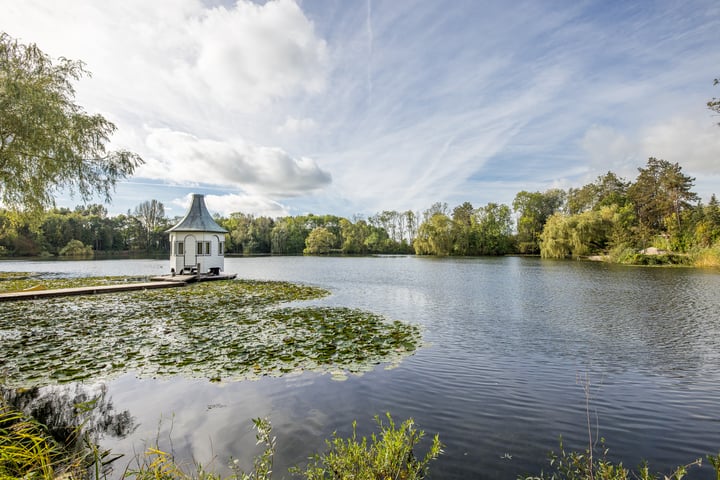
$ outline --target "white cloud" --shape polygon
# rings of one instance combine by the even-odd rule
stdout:
[[[634,132],[624,133],[609,127],[595,125],[588,130],[580,143],[590,159],[588,177],[585,181],[591,181],[598,175],[610,170],[633,182],[638,174],[637,168],[645,166],[648,158],[653,157],[680,164],[683,172],[696,178],[695,189],[705,201],[713,193],[717,193],[718,170],[720,163],[720,127],[700,116],[687,116],[679,115],[665,121],[651,124]]]
[[[94,77],[78,83],[78,101],[89,110],[106,113],[122,130],[140,128],[144,124],[172,127],[201,134],[233,132],[251,123],[236,116],[247,113],[259,114],[274,101],[323,91],[327,67],[327,43],[315,33],[314,26],[293,0],[281,0],[259,4],[246,0],[239,0],[231,6],[206,7],[198,0],[152,1],[137,0],[97,2],[90,0],[50,3],[34,0],[11,2],[0,0],[6,31],[25,42],[34,42],[51,55],[83,60]]]
[[[289,212],[286,206],[269,198],[257,195],[242,195],[238,194],[218,195],[211,195],[205,195],[206,206],[211,213],[218,213],[224,216],[228,216],[232,213],[241,212],[258,216],[265,216],[273,218],[288,216]],[[192,199],[192,193],[185,196],[171,200],[173,204],[178,206],[183,215],[190,206]]]
[[[78,83],[78,102],[92,112],[100,112],[119,126],[113,143],[138,152],[148,161],[136,174],[161,185],[166,203],[192,185],[279,201],[292,212],[371,213],[383,209],[421,209],[436,201],[470,201],[475,204],[511,198],[521,189],[544,189],[554,185],[575,185],[610,170],[631,180],[650,155],[678,162],[707,185],[717,158],[718,137],[703,103],[718,92],[711,87],[720,55],[716,47],[717,0],[704,0],[638,9],[629,4],[616,4],[613,15],[598,15],[593,2],[559,6],[540,3],[460,0],[444,4],[414,0],[356,5],[352,2],[156,0],[46,2],[42,0],[0,0],[4,30],[54,55],[85,60],[94,77]]]
[[[281,0],[260,5],[245,1],[238,1],[230,11],[221,6],[205,12],[205,16],[199,16],[189,23],[189,34],[196,39],[196,56],[188,65],[195,73],[214,93],[217,100],[241,103],[288,95],[301,91],[318,93],[324,86],[323,68],[326,56],[325,42],[315,36],[312,25],[295,2],[288,0]]]
[[[283,124],[276,128],[276,131],[281,134],[297,134],[309,132],[315,129],[317,126],[316,122],[311,118],[296,118],[291,116],[287,116]]]
[[[592,167],[608,169],[632,167],[632,171],[646,163],[647,158],[654,157],[680,164],[684,169],[699,173],[716,174],[720,160],[720,128],[710,122],[702,123],[697,117],[677,116],[666,121],[652,124],[635,132],[624,133],[609,127],[595,125],[588,129],[583,138],[581,144],[588,156]]]
[[[678,163],[685,169],[698,174],[717,174],[720,166],[720,127],[710,121],[701,122],[699,118],[676,117],[664,122],[653,125],[646,129],[641,135],[641,150],[652,156]]]
[[[588,181],[593,180],[599,175],[612,171],[621,176],[632,180],[637,172],[636,168],[645,164],[638,139],[631,139],[625,134],[607,126],[592,125],[585,133],[580,143],[589,160],[589,178],[584,179]]]
[[[147,137],[147,146],[152,154],[147,163],[139,168],[138,175],[146,178],[161,179],[176,183],[199,183],[219,185],[241,188],[252,193],[260,193],[286,197],[299,195],[319,189],[330,183],[331,175],[320,168],[314,160],[306,157],[294,158],[279,148],[250,145],[242,140],[230,141],[221,141],[198,138],[192,134],[163,129],[151,129]]]

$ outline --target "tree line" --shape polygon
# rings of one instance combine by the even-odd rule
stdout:
[[[443,255],[494,255],[514,253],[540,255],[545,258],[558,258],[603,255],[609,260],[636,264],[638,253],[650,247],[682,255],[715,248],[715,259],[720,258],[720,205],[714,194],[706,206],[692,190],[695,179],[683,173],[680,164],[650,157],[645,166],[638,168],[638,175],[632,183],[610,171],[582,187],[531,192],[523,191],[516,193],[512,206],[491,204],[475,209],[467,202],[449,211],[446,204],[436,204],[424,213],[418,236],[413,243],[416,254]]]
[[[575,257],[600,254],[630,254],[651,246],[678,253],[720,245],[720,205],[714,195],[706,206],[692,190],[694,179],[684,174],[679,164],[651,157],[632,183],[610,171],[591,183],[577,188],[517,192],[511,206],[492,202],[477,208],[467,202],[450,209],[446,203],[435,203],[422,213],[385,211],[366,218],[355,216],[352,220],[340,216],[311,214],[273,218],[237,212],[226,217],[215,215],[215,221],[227,230],[226,252],[232,254],[410,254],[444,256],[453,255],[465,256],[518,254],[538,254],[547,258]],[[102,205],[79,206],[72,210],[66,208],[49,210],[32,223],[18,223],[9,211],[0,211],[0,255],[52,255],[95,252],[118,252],[169,253],[167,230],[181,218],[167,218],[162,202],[149,199],[125,214],[110,217]]]

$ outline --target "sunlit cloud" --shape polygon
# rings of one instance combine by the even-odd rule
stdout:
[[[299,195],[322,187],[331,182],[330,174],[322,170],[314,160],[306,157],[294,158],[278,148],[251,145],[241,140],[229,141],[221,141],[199,138],[187,133],[172,131],[168,129],[154,129],[147,135],[147,146],[153,156],[138,172],[139,176],[178,183],[199,183],[221,185],[241,188],[250,192],[271,194],[276,196],[287,197]]]
[[[291,116],[287,116],[284,123],[276,129],[279,134],[298,134],[310,132],[317,128],[317,123],[311,118],[296,118]]]
[[[208,209],[212,214],[217,213],[224,216],[228,216],[233,213],[238,212],[251,213],[258,216],[266,216],[272,218],[276,218],[290,215],[287,208],[280,203],[262,196],[237,194],[219,195],[207,194],[204,199]],[[188,194],[182,197],[174,199],[170,202],[178,207],[173,211],[183,212],[187,211],[192,201],[192,194]]]
[[[91,112],[102,113],[119,126],[112,145],[141,153],[147,163],[135,173],[138,181],[157,185],[156,191],[119,186],[116,209],[122,211],[152,196],[169,203],[191,190],[210,191],[249,213],[272,211],[330,213],[349,216],[389,209],[423,209],[437,201],[461,203],[511,202],[517,191],[581,185],[610,170],[631,180],[650,155],[680,163],[694,177],[700,193],[716,188],[715,164],[720,156],[720,128],[704,106],[708,98],[720,96],[720,87],[711,86],[718,74],[717,23],[720,13],[714,0],[657,5],[577,3],[557,5],[531,1],[375,2],[301,2],[292,0],[212,2],[215,6],[196,0],[51,2],[0,0],[6,32],[25,41],[32,41],[53,56],[83,59],[94,76],[78,83],[78,101]]]

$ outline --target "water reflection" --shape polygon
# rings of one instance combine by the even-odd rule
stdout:
[[[593,384],[591,406],[614,459],[634,467],[644,457],[655,471],[666,472],[720,448],[720,296],[720,274],[692,269],[632,268],[579,262],[545,261],[529,258],[472,259],[267,257],[226,259],[226,269],[244,278],[297,281],[329,289],[333,295],[316,302],[321,305],[357,307],[422,326],[426,346],[391,370],[378,369],[340,383],[315,374],[218,385],[179,378],[163,380],[137,380],[131,373],[108,384],[116,404],[133,411],[138,427],[133,434],[111,443],[118,452],[140,451],[139,443],[157,438],[159,418],[175,418],[163,424],[161,438],[173,438],[178,457],[224,463],[231,455],[252,458],[254,441],[250,418],[269,415],[279,442],[277,473],[324,447],[323,440],[337,430],[340,435],[349,434],[353,419],[370,430],[373,416],[389,410],[397,420],[411,417],[429,433],[439,432],[447,451],[432,468],[433,478],[513,478],[524,473],[536,473],[547,466],[545,456],[562,435],[568,447],[583,449],[587,441],[585,401],[582,386],[575,383],[578,373],[589,372]],[[62,268],[84,273],[137,274],[166,270],[166,261],[152,263],[94,262],[61,263]],[[14,269],[30,271],[31,265],[17,265]],[[32,266],[51,272],[51,264]]]
[[[4,402],[15,409],[23,412],[45,426],[49,435],[70,453],[83,453],[90,463],[94,461],[94,456],[90,450],[101,443],[104,438],[122,439],[133,433],[136,428],[135,420],[128,410],[116,411],[110,398],[106,384],[90,386],[79,384],[16,389],[0,386],[0,394]],[[108,462],[106,469],[112,467]]]

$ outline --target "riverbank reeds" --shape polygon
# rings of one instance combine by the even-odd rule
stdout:
[[[430,463],[444,452],[438,435],[434,436],[424,456],[416,457],[416,450],[425,433],[417,428],[411,418],[397,425],[388,413],[385,420],[375,417],[380,433],[358,438],[354,421],[352,435],[348,438],[334,437],[326,441],[327,451],[311,456],[307,465],[290,468],[293,477],[309,480],[361,480],[390,479],[422,480],[429,474]],[[66,444],[52,437],[47,427],[0,399],[0,479],[39,479],[43,480],[104,479],[110,475],[105,459],[110,455],[92,442],[85,441],[81,450],[75,449],[75,439]],[[126,467],[120,478],[142,480],[270,480],[273,476],[273,462],[277,443],[268,419],[253,419],[257,442],[264,450],[254,457],[252,470],[248,472],[239,469],[236,462],[230,461],[230,474],[225,477],[209,466],[195,463],[184,464],[156,444],[134,459],[135,467]],[[642,463],[634,470],[626,468],[622,462],[614,462],[608,459],[608,451],[602,439],[593,451],[566,451],[561,438],[558,451],[549,454],[549,469],[538,474],[518,477],[525,480],[681,480],[692,470],[702,467],[702,458],[678,467],[668,474],[653,473],[647,463]],[[712,478],[720,480],[720,454],[705,457],[713,471]]]
[[[380,432],[369,437],[357,438],[355,422],[352,436],[346,439],[335,436],[326,442],[329,451],[313,455],[306,466],[291,468],[289,472],[295,477],[312,480],[349,479],[363,480],[386,479],[423,480],[428,473],[430,462],[443,453],[439,437],[435,435],[426,454],[419,458],[415,456],[415,451],[425,432],[417,429],[411,418],[396,426],[390,414],[386,414],[387,423],[375,417]],[[42,480],[105,479],[110,475],[105,459],[109,452],[102,452],[97,444],[86,440],[82,450],[74,449],[74,439],[64,443],[54,439],[47,427],[2,400],[0,407],[0,479],[38,479]],[[121,474],[121,478],[143,480],[271,480],[276,442],[269,419],[253,419],[258,445],[263,445],[263,451],[254,457],[252,471],[244,472],[232,460],[229,466],[232,473],[226,477],[199,463],[184,465],[176,460],[173,454],[165,451],[156,445],[146,449],[145,453],[135,458],[135,467],[128,466]],[[81,429],[74,433],[81,436]]]
[[[599,455],[594,456],[590,448],[583,451],[566,451],[561,438],[558,452],[551,452],[549,456],[550,469],[537,475],[521,477],[521,480],[672,480],[681,480],[686,477],[691,469],[702,467],[702,459],[700,458],[688,464],[676,467],[671,473],[667,474],[651,472],[650,467],[645,461],[633,470],[625,467],[622,462],[614,462],[608,459],[609,450],[601,439],[599,446]],[[714,472],[713,479],[720,480],[720,454],[716,455],[707,455],[707,459]]]
[[[12,407],[3,400],[0,403],[0,478],[4,479],[19,478],[35,478],[44,479],[67,478],[82,478],[86,467],[83,456],[74,454],[67,446],[53,438],[46,427],[31,417]]]

